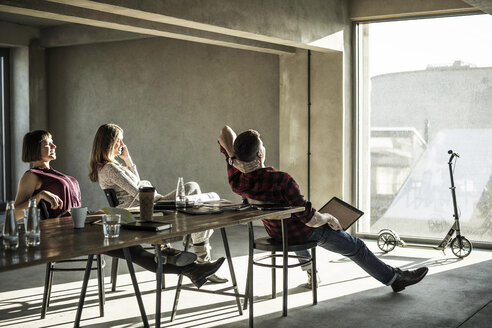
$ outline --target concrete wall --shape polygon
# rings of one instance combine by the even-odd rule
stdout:
[[[49,126],[58,147],[58,158],[53,164],[55,168],[74,176],[80,181],[84,204],[92,208],[106,205],[106,201],[98,185],[90,182],[88,178],[88,160],[94,134],[100,125],[107,122],[118,123],[125,131],[124,139],[142,178],[150,180],[162,194],[175,189],[178,176],[199,182],[204,192],[217,191],[222,197],[237,200],[227,184],[224,157],[219,153],[217,142],[218,133],[224,124],[228,124],[238,132],[252,127],[259,130],[268,149],[268,165],[278,166],[279,106],[279,71],[278,56],[162,38],[149,39],[49,49],[48,54]]]
[[[321,207],[332,196],[343,197],[344,132],[343,75],[343,53],[336,52],[330,53],[318,53],[314,52],[311,57],[311,140],[310,179],[310,198],[316,208]],[[297,181],[305,197],[308,198],[308,84],[308,55],[306,51],[301,51],[295,56],[282,56],[280,64],[281,70],[281,94],[280,143],[280,168],[290,173]]]

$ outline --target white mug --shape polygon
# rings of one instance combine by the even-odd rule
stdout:
[[[87,207],[74,207],[76,208],[71,208],[71,212],[73,224],[74,228],[84,228],[87,214]]]

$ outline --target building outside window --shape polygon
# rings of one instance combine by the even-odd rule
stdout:
[[[453,211],[448,164],[449,157],[448,150],[453,150],[460,155],[454,167],[454,175],[462,232],[470,241],[492,243],[492,32],[492,15],[468,15],[461,16],[366,23],[356,25],[357,52],[356,71],[357,78],[358,154],[358,205],[367,213],[358,224],[358,234],[373,235],[386,228],[394,230],[401,236],[436,239],[442,239],[453,224]]]

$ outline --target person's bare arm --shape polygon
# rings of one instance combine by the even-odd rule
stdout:
[[[28,207],[28,202],[35,190],[39,189],[41,186],[41,181],[38,176],[30,172],[26,172],[19,181],[17,193],[14,204],[15,208],[16,217],[17,221],[23,217],[23,213],[22,211]],[[37,204],[42,199],[48,202],[52,209],[62,208],[63,202],[58,196],[48,191],[44,190],[34,196]]]
[[[306,225],[314,228],[319,227],[325,224],[327,224],[334,230],[341,230],[342,228],[337,218],[336,218],[330,214],[326,213],[319,213],[317,210],[310,221],[306,223]]]
[[[219,142],[221,146],[225,149],[229,156],[229,157],[233,157],[234,155],[233,147],[235,139],[236,139],[236,133],[230,127],[226,125],[222,129],[219,136]]]

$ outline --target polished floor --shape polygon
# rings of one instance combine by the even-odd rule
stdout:
[[[438,251],[404,248],[399,248],[388,254],[381,254],[373,240],[366,240],[368,246],[389,264],[403,268],[413,268],[424,265],[430,268],[429,274],[422,282],[399,293],[393,293],[390,287],[383,286],[351,262],[343,257],[318,248],[319,274],[321,278],[317,306],[312,305],[311,292],[305,288],[307,277],[299,268],[289,270],[289,311],[287,317],[282,317],[281,277],[277,281],[277,299],[271,299],[270,269],[255,267],[255,317],[254,321],[255,327],[416,327],[491,327],[492,317],[492,250],[474,249],[470,256],[462,260],[457,259],[449,250],[444,254]],[[74,318],[81,284],[81,273],[56,272],[50,307],[46,318],[41,320],[39,315],[42,299],[45,265],[0,273],[0,327],[73,327]],[[176,276],[166,275],[167,288],[163,291],[162,316],[162,327],[248,327],[248,311],[240,316],[233,298],[217,295],[185,291],[181,293],[178,313],[174,322],[169,321],[176,280]],[[105,316],[99,317],[95,274],[91,274],[87,300],[82,316],[81,327],[143,327],[131,282],[124,265],[120,263],[120,272],[117,291],[111,293],[109,281],[109,264],[106,273],[106,293]],[[245,285],[246,273],[247,229],[245,225],[227,229],[237,278],[242,292]],[[138,269],[137,276],[150,324],[154,326],[155,292],[154,274]],[[224,255],[220,233],[216,232],[212,238],[214,257]],[[221,289],[223,285],[206,284],[203,289]],[[219,271],[220,276],[229,276],[225,265]],[[263,232],[263,227],[257,227],[258,235]]]

